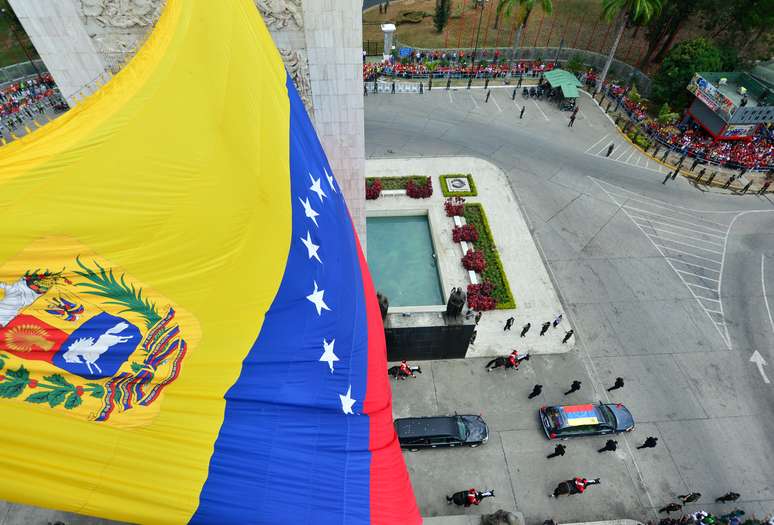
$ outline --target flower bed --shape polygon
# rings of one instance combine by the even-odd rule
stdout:
[[[455,197],[453,198],[447,198],[444,204],[446,215],[448,217],[460,216],[460,217],[464,216],[465,204],[465,199],[460,197]]]
[[[483,253],[479,251],[474,251],[469,249],[465,255],[461,259],[463,267],[467,270],[482,273],[486,267],[486,260]]]
[[[382,185],[380,179],[366,180],[366,200],[373,200],[377,199],[380,195],[382,190]]]
[[[452,197],[477,196],[478,194],[473,178],[471,174],[460,174],[444,174],[439,177],[442,192],[445,197]],[[471,191],[450,191],[446,182],[446,178],[458,178],[461,177],[466,177]]]
[[[486,261],[486,266],[481,274],[485,285],[489,283],[492,287],[491,296],[496,303],[496,309],[511,309],[516,307],[514,299],[510,290],[509,284],[496,248],[494,241],[483,207],[477,203],[466,203],[464,215],[468,226],[472,226],[477,231],[478,239],[473,241],[476,251],[482,253]],[[473,305],[470,301],[470,286],[467,298],[472,309]],[[480,289],[476,293],[480,296]]]
[[[486,281],[480,284],[472,284],[468,285],[467,290],[468,295],[467,297],[468,305],[471,309],[479,311],[490,310],[497,308],[497,301],[492,295],[495,286],[490,282]]]
[[[406,195],[412,198],[428,198],[432,196],[432,183],[430,177],[420,177],[418,181],[417,178],[413,178],[409,179],[406,185]]]
[[[470,242],[476,242],[479,238],[479,233],[474,225],[467,224],[459,227],[454,227],[452,231],[452,236],[453,242],[459,242],[463,241]]]
[[[429,177],[412,175],[413,176],[391,177],[385,177],[377,178],[381,181],[382,189],[385,190],[406,190],[407,185],[410,180],[413,180],[417,183],[422,183],[428,179]],[[366,184],[375,180],[378,180],[374,177],[368,177],[366,180]]]

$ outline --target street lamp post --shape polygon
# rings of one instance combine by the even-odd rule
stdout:
[[[489,0],[484,0],[481,4],[481,9],[479,17],[478,26],[476,35],[475,46],[473,55],[472,60],[471,67],[475,69],[475,62],[477,54],[480,31],[483,14],[486,4]]]
[[[36,72],[37,76],[41,78],[41,73],[34,62],[27,49],[23,44],[21,40],[14,27],[14,21],[10,18],[6,8],[0,8],[0,10],[7,21],[10,29],[14,36],[18,44],[22,49]]]

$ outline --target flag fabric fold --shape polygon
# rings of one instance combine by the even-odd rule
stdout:
[[[0,497],[17,502],[139,523],[276,523],[288,520],[340,524],[419,524],[421,520],[393,427],[383,328],[373,284],[340,189],[309,118],[252,0],[227,0],[214,6],[202,0],[169,0],[155,30],[133,60],[106,85],[57,120],[0,149],[0,409],[5,450],[0,463]]]

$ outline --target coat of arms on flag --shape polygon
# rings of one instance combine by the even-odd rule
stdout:
[[[147,425],[158,412],[164,388],[178,377],[184,359],[190,348],[181,328],[186,323],[192,336],[198,338],[198,327],[192,318],[119,269],[70,240],[48,239],[34,244],[0,268],[0,402],[20,402],[58,411],[91,421],[122,426]],[[60,249],[42,249],[44,243],[58,245]]]

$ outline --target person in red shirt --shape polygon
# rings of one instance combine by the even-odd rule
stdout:
[[[585,490],[588,482],[586,478],[576,477],[574,480],[575,486],[578,492],[579,493],[583,493]]]
[[[409,366],[406,360],[402,360],[400,364],[399,374],[399,378],[402,379],[408,376],[414,376],[413,372]]]
[[[478,491],[474,488],[470,488],[468,491],[467,496],[465,507],[472,505],[479,505],[481,501],[478,495]]]
[[[513,368],[517,369],[520,363],[518,359],[518,351],[514,349],[508,357],[508,361]]]

